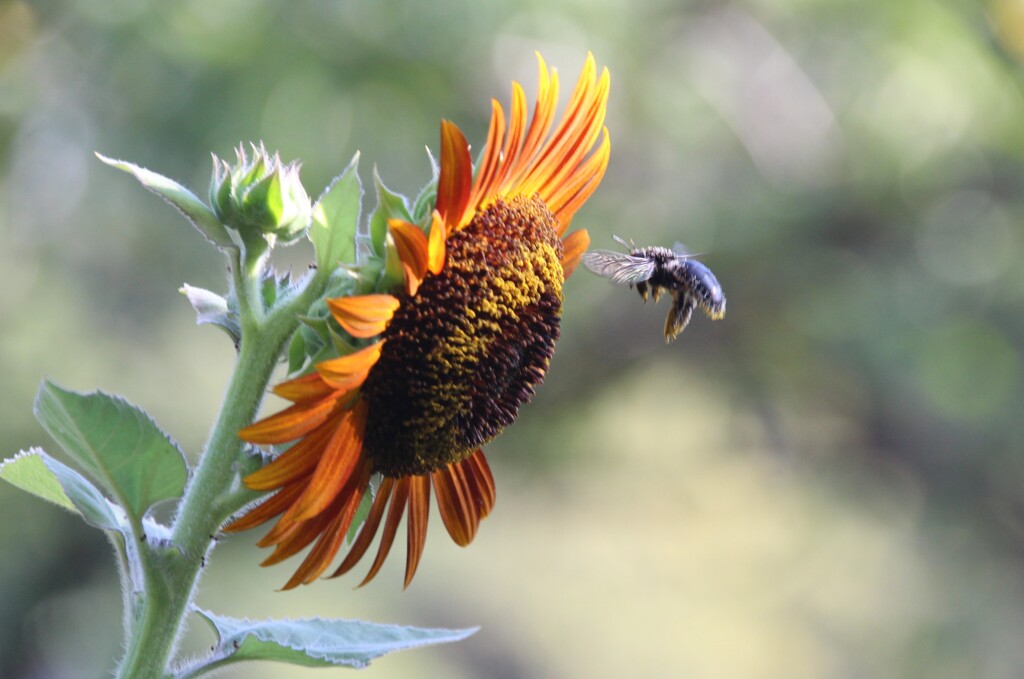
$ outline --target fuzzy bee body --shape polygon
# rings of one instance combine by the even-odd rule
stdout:
[[[719,282],[709,268],[679,248],[671,249],[658,246],[638,248],[616,237],[617,241],[629,248],[629,254],[599,249],[583,256],[583,263],[593,273],[610,279],[617,284],[635,287],[646,303],[649,295],[656,303],[663,292],[669,293],[673,299],[664,330],[666,342],[672,341],[683,331],[691,319],[694,308],[701,309],[712,321],[724,318],[726,300]]]

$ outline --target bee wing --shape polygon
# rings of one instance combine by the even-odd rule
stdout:
[[[649,259],[606,250],[597,250],[585,254],[582,261],[586,268],[597,275],[611,279],[614,283],[622,285],[634,285],[650,279],[654,272],[656,265],[654,261]]]
[[[680,242],[677,241],[674,245],[672,249],[674,253],[677,257],[683,259],[698,257],[701,253],[691,253],[686,246]]]

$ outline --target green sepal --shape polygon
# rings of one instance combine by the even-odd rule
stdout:
[[[198,667],[187,668],[182,674],[193,677],[203,672],[201,668],[212,669],[238,662],[254,660],[278,661],[308,667],[348,666],[354,668],[365,668],[372,660],[392,652],[441,643],[460,641],[475,633],[478,628],[456,630],[420,628],[378,624],[355,620],[313,618],[290,620],[248,620],[224,617],[194,607],[195,611],[212,626],[218,638],[210,656],[197,662]]]
[[[358,172],[359,153],[357,152],[346,169],[330,183],[313,207],[312,222],[308,235],[315,248],[318,268],[326,272],[331,272],[341,264],[353,263],[355,259],[355,239],[361,211],[361,200],[363,191]]]
[[[411,221],[422,226],[425,224],[429,225],[428,219],[432,216],[436,201],[437,186],[436,182],[427,185],[421,192],[414,203]]]
[[[428,147],[427,153],[431,169],[431,180],[421,189],[414,202],[412,212],[413,222],[421,225],[425,224],[429,225],[428,219],[432,213],[436,204],[437,189],[440,173],[439,165]]]
[[[336,332],[330,327],[328,327],[329,335],[333,349],[339,357],[348,355],[358,350],[358,347],[347,339],[347,333],[343,334]]]
[[[140,522],[147,511],[155,502],[180,497],[188,477],[187,466],[182,452],[145,412],[120,398],[99,392],[84,394],[64,390],[44,379],[35,401],[34,413],[41,425],[82,468],[114,497],[135,522]]]
[[[261,294],[265,308],[272,308],[277,302],[280,299],[287,296],[291,291],[293,284],[290,272],[285,272],[276,276],[273,270],[267,270],[260,281],[261,285]]]
[[[125,161],[115,160],[96,153],[97,157],[106,164],[131,174],[147,189],[161,197],[181,212],[197,229],[205,238],[218,247],[224,249],[236,249],[237,245],[230,236],[225,226],[221,223],[212,210],[187,189],[176,182],[159,174]]]
[[[376,485],[372,480],[367,488],[353,517],[350,527],[346,536],[347,541],[351,544],[362,527],[369,513],[373,501],[376,494]]]
[[[393,239],[390,233],[388,233],[385,242],[386,246],[385,265],[380,277],[376,285],[375,291],[389,293],[395,288],[404,282],[405,276],[399,256]]]
[[[297,373],[305,366],[306,360],[306,344],[302,332],[295,332],[289,344],[287,356],[288,368],[288,375],[294,375]]]
[[[392,191],[385,186],[379,175],[378,170],[374,167],[373,175],[377,201],[377,206],[369,219],[369,227],[372,251],[379,256],[384,256],[385,239],[388,232],[388,220],[393,219],[400,219],[412,223],[413,218],[408,209],[406,198],[402,195]]]

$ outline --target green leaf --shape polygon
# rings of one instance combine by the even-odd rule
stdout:
[[[327,274],[340,264],[353,262],[355,258],[355,239],[361,208],[362,187],[357,170],[359,155],[357,152],[344,172],[333,180],[318,200],[313,209],[312,223],[309,232],[309,237],[315,248],[318,267]]]
[[[108,500],[81,474],[51,457],[39,448],[34,448],[29,451],[22,451],[16,456],[0,464],[0,478],[25,491],[81,516],[90,524],[99,528],[124,532],[127,528],[123,511]]]
[[[227,300],[221,296],[205,289],[184,284],[178,291],[185,296],[195,311],[198,325],[210,324],[220,327],[229,335],[236,344],[240,342],[241,330],[236,310],[230,308]]]
[[[237,249],[226,228],[209,208],[190,191],[173,180],[151,171],[128,162],[111,159],[97,153],[95,154],[102,162],[131,174],[147,189],[160,196],[176,208],[213,244],[225,249]]]
[[[187,468],[183,454],[145,412],[116,397],[99,392],[81,394],[64,390],[44,380],[37,396],[34,410],[37,419],[66,452],[113,495],[133,519],[140,520],[154,502],[181,496],[187,477]]]
[[[375,166],[374,171],[374,181],[377,200],[377,206],[370,218],[369,227],[373,251],[379,256],[383,256],[385,239],[388,231],[387,226],[389,219],[400,219],[411,222],[413,218],[409,212],[405,197],[387,188],[383,183]]]
[[[326,619],[273,620],[251,621],[220,616],[198,609],[194,609],[213,626],[220,641],[209,661],[220,665],[249,660],[272,660],[310,667],[346,666],[360,668],[367,666],[371,660],[391,652],[435,644],[462,640],[476,632],[476,628],[459,630],[418,628],[370,623],[356,620]]]

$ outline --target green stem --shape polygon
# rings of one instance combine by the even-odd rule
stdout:
[[[258,267],[236,268],[234,281],[242,318],[243,333],[237,361],[220,412],[194,474],[181,502],[171,530],[170,545],[148,540],[139,547],[145,586],[138,601],[126,601],[129,623],[126,650],[117,673],[118,678],[144,679],[166,677],[169,662],[184,629],[184,620],[192,602],[202,566],[215,534],[224,520],[254,496],[238,491],[239,475],[236,466],[244,459],[243,444],[236,433],[253,420],[285,344],[298,326],[298,317],[323,290],[325,280],[318,276],[312,279],[300,295],[263,317],[258,285]]]

